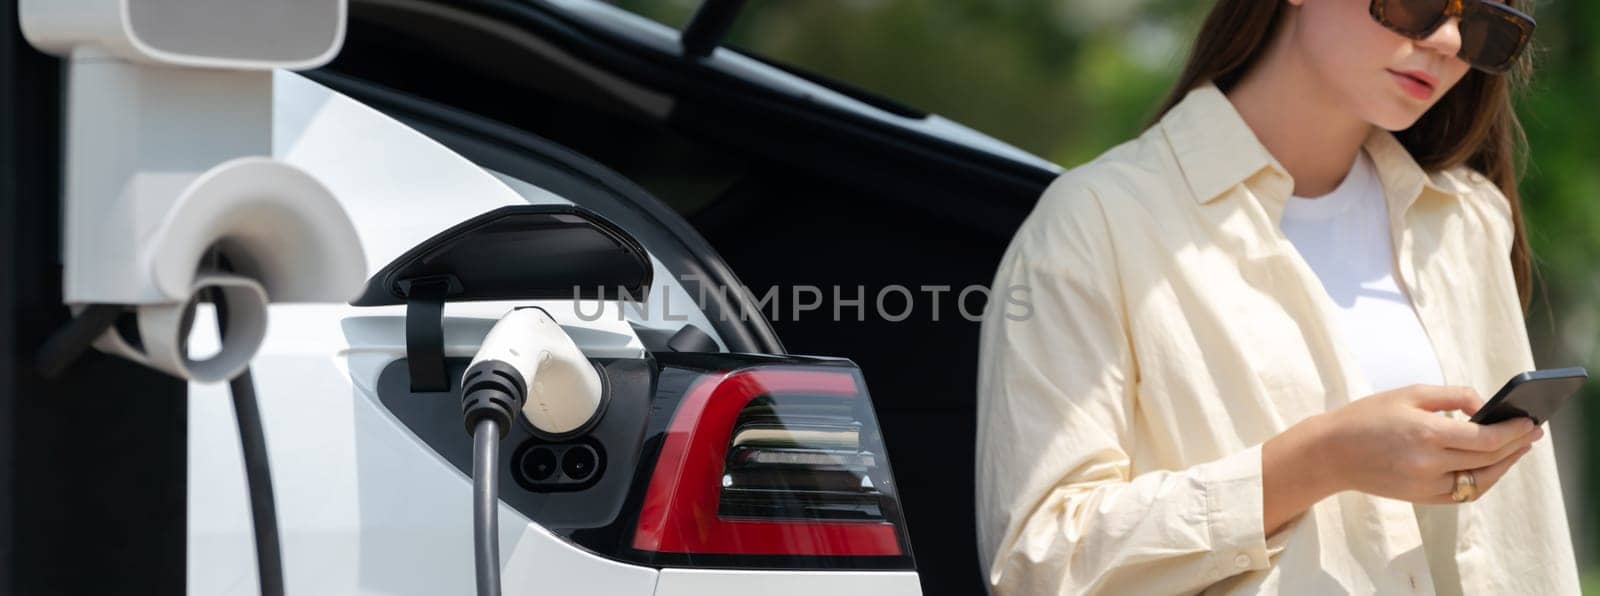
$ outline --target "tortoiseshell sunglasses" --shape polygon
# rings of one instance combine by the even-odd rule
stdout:
[[[1487,0],[1371,0],[1370,15],[1387,29],[1413,39],[1425,39],[1452,17],[1460,17],[1461,48],[1457,55],[1474,68],[1496,74],[1505,73],[1526,47],[1537,24],[1532,17],[1503,3]]]

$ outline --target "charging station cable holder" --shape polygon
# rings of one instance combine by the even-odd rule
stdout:
[[[105,304],[130,306],[137,317],[138,343],[133,345],[113,327],[98,338],[93,345],[182,378],[205,382],[224,381],[244,370],[264,338],[268,302],[345,302],[358,295],[366,278],[366,261],[353,224],[330,190],[307,171],[273,158],[273,69],[312,69],[334,58],[343,42],[347,17],[346,0],[20,0],[19,17],[24,36],[33,46],[66,60],[63,298],[70,307]],[[187,341],[197,297],[208,288],[220,289],[228,302],[227,329],[220,352],[203,362],[188,358]],[[201,263],[217,253],[229,264],[229,271],[206,269]]]

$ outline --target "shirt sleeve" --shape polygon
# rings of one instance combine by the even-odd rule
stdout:
[[[1264,536],[1260,445],[1188,469],[1130,474],[1129,446],[1135,441],[1133,396],[1137,375],[1118,266],[1140,266],[1116,261],[1102,204],[1088,187],[1059,178],[1048,190],[1007,251],[997,272],[980,342],[977,497],[980,546],[990,592],[995,595],[1113,593],[1193,593],[1235,573],[1266,568],[1283,545]]]

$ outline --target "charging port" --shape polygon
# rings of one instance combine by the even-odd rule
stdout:
[[[514,479],[521,487],[533,492],[560,492],[582,490],[595,484],[601,478],[605,465],[604,451],[599,443],[587,439],[565,443],[550,443],[534,439],[522,442],[513,456],[512,470]]]

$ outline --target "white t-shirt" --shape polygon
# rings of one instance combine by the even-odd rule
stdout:
[[[1281,221],[1282,230],[1320,279],[1326,291],[1340,310],[1338,333],[1356,353],[1374,393],[1416,383],[1439,385],[1443,382],[1439,362],[1408,295],[1396,283],[1387,203],[1375,166],[1363,149],[1345,178],[1333,192],[1316,198],[1290,196]],[[1413,505],[1436,589],[1443,595],[1461,593],[1460,580],[1454,557],[1454,524],[1448,522],[1455,514],[1450,505]]]
[[[1318,277],[1340,311],[1338,332],[1358,357],[1374,393],[1415,383],[1442,384],[1441,367],[1408,295],[1396,284],[1387,204],[1374,165],[1363,149],[1348,174],[1333,192],[1316,198],[1290,196],[1284,210],[1280,227]]]

